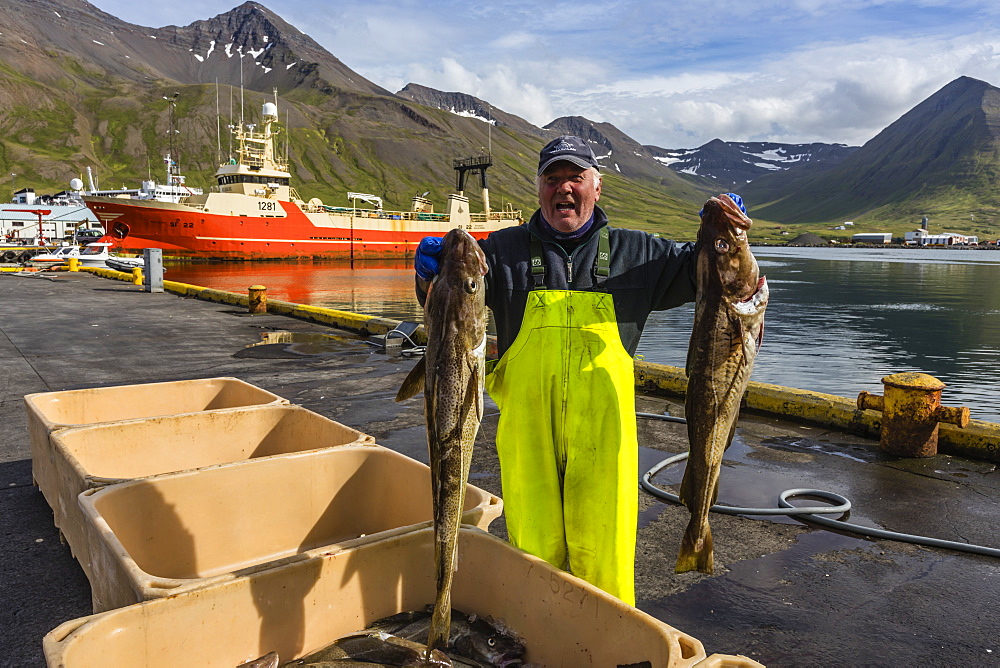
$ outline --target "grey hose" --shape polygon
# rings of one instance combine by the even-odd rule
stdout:
[[[777,508],[753,508],[718,505],[712,505],[709,511],[733,515],[784,515],[793,516],[804,521],[839,531],[870,537],[954,550],[986,556],[1000,557],[1000,549],[928,537],[882,530],[818,516],[822,514],[847,514],[851,508],[851,502],[845,497],[828,491],[812,489],[788,489],[779,494]],[[655,497],[681,505],[679,497],[655,486],[650,482],[651,478],[663,469],[687,459],[688,452],[669,457],[650,468],[641,478],[640,483],[643,489]],[[792,505],[787,499],[800,496],[824,499],[841,505],[812,507]],[[687,423],[684,418],[648,413],[636,412],[637,417],[647,418],[679,423]]]

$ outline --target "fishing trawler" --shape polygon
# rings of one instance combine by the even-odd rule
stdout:
[[[286,161],[275,150],[277,103],[264,103],[261,126],[239,124],[233,130],[237,156],[220,165],[215,174],[216,184],[205,194],[189,194],[174,202],[150,201],[86,195],[84,199],[122,252],[139,252],[145,248],[162,248],[165,256],[222,259],[353,258],[411,256],[423,236],[442,235],[459,226],[481,240],[494,230],[523,223],[520,212],[509,207],[502,211],[490,211],[484,170],[492,163],[487,155],[454,162],[459,174],[459,193],[449,196],[446,213],[435,213],[431,201],[420,195],[413,198],[410,211],[384,211],[380,197],[362,193],[347,193],[351,206],[326,206],[317,197],[304,202],[290,185],[291,175]],[[484,213],[470,213],[468,198],[461,193],[466,172],[478,172],[482,175]]]

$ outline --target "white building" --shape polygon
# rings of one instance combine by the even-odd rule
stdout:
[[[905,243],[908,245],[978,245],[978,236],[968,236],[960,234],[944,232],[939,234],[932,234],[926,229],[919,228],[905,233]]]
[[[852,243],[888,244],[892,243],[892,233],[858,233],[853,235],[852,236]]]

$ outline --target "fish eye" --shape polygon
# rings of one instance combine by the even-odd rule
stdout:
[[[727,240],[722,238],[718,238],[715,242],[715,248],[718,252],[723,253],[728,252],[730,248],[730,244]]]
[[[479,286],[479,282],[474,278],[466,279],[464,286],[465,291],[470,294],[474,294],[478,290]]]

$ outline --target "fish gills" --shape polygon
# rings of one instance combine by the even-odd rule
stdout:
[[[724,452],[731,444],[741,403],[763,335],[764,313],[768,299],[767,279],[759,276],[758,266],[750,250],[746,233],[752,222],[727,195],[721,195],[706,202],[698,237],[697,286],[694,321],[687,359],[688,381],[685,406],[689,443],[689,454],[680,492],[680,500],[690,511],[691,517],[682,540],[675,568],[678,573],[695,570],[711,574],[714,566],[712,538],[708,519],[710,507],[717,501],[719,476]]]
[[[427,332],[427,344],[423,359],[416,365],[402,385],[396,399],[403,400],[419,392],[421,375],[425,394],[425,411],[433,496],[436,576],[437,591],[427,647],[428,651],[447,645],[450,628],[452,580],[458,565],[457,554],[458,536],[474,442],[482,417],[485,367],[486,319],[484,276],[487,270],[485,257],[474,239],[465,230],[455,229],[445,235],[439,260],[440,271],[430,286],[424,307],[424,322]]]

